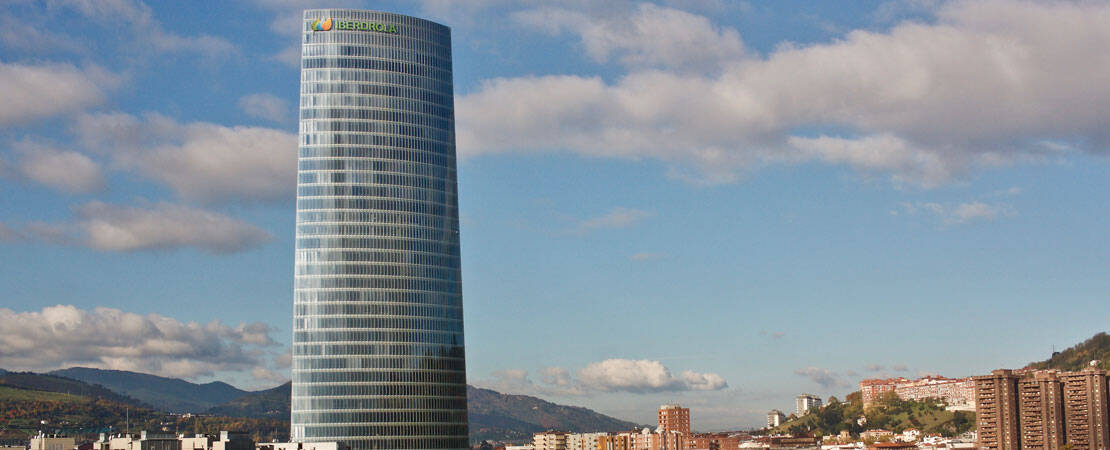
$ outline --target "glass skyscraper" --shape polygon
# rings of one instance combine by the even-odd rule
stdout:
[[[355,449],[468,449],[466,399],[450,29],[429,21],[390,13],[342,9],[305,10],[303,26],[295,264],[291,440],[305,442],[339,441]]]

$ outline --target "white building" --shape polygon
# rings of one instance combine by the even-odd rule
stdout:
[[[566,450],[597,450],[599,437],[608,435],[606,433],[574,433],[566,435]]]
[[[784,422],[786,418],[785,414],[780,411],[776,409],[769,412],[767,418],[767,427],[770,428],[776,427],[780,425]]]
[[[59,437],[51,435],[46,435],[40,434],[30,440],[30,450],[73,450],[75,447],[75,440],[71,437]]]
[[[796,415],[800,417],[806,414],[810,409],[822,407],[822,398],[807,393],[803,393],[796,397]]]

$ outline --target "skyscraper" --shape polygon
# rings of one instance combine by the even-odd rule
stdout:
[[[459,246],[450,29],[423,19],[388,13],[342,9],[305,10],[303,24],[295,263],[291,441],[338,441],[356,449],[462,449],[468,447]]]

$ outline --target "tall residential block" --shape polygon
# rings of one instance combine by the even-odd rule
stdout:
[[[1090,366],[1082,371],[1064,373],[1059,376],[1062,382],[1066,437],[1066,441],[1073,450],[1102,450],[1110,448],[1107,395],[1107,372]]]
[[[767,427],[770,428],[776,427],[780,425],[785,422],[786,416],[781,411],[777,410],[771,410],[767,416]]]
[[[1064,411],[1061,384],[1055,372],[1035,372],[1031,377],[1022,378],[1018,383],[1019,412],[1020,420],[1020,440],[1023,449],[1059,450],[1065,443],[1065,428]]]
[[[810,394],[803,393],[796,397],[796,416],[800,417],[806,414],[809,410],[821,407],[823,402],[821,398]]]
[[[985,450],[1016,450],[1021,448],[1019,429],[1017,390],[1018,376],[1011,370],[1000,369],[993,371],[991,375],[974,377],[979,447]]]
[[[466,396],[450,29],[423,19],[382,12],[342,9],[315,9],[303,14],[295,254],[291,436],[294,442],[337,442],[355,449],[465,449],[469,447]]]
[[[691,425],[690,412],[689,408],[683,408],[679,405],[675,404],[666,404],[659,407],[658,414],[658,427],[665,431],[676,431],[681,433],[685,436],[691,435]]]

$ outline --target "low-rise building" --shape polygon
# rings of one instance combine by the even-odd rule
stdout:
[[[29,450],[73,450],[75,446],[75,439],[72,437],[62,437],[54,435],[48,435],[40,434],[30,440],[30,445]]]
[[[870,429],[860,433],[860,439],[865,440],[870,440],[874,441],[883,440],[889,440],[893,439],[894,434],[892,431],[883,429]]]
[[[554,430],[533,434],[533,446],[535,450],[567,450],[567,437],[568,433],[560,431],[552,431]]]

